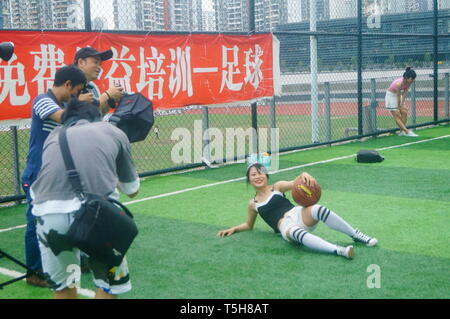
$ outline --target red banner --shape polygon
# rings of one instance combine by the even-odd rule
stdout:
[[[33,98],[51,88],[56,70],[65,65],[73,63],[75,53],[78,48],[91,46],[100,51],[112,49],[114,58],[103,62],[100,77],[95,83],[102,92],[112,85],[119,84],[128,92],[140,92],[152,100],[155,109],[175,108],[190,105],[203,105],[224,104],[239,101],[245,101],[274,95],[274,78],[277,74],[274,64],[274,42],[271,34],[262,34],[247,36],[215,35],[200,34],[190,35],[132,35],[105,33],[16,31],[0,31],[0,42],[11,41],[15,46],[15,53],[10,61],[0,61],[0,120],[30,118]]]

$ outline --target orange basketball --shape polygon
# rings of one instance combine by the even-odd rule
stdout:
[[[294,181],[292,189],[292,196],[295,202],[303,207],[307,207],[316,204],[319,200],[321,196],[321,189],[319,184],[315,183],[310,186],[305,185],[298,176]]]

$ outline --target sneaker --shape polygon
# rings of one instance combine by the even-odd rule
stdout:
[[[337,255],[340,256],[346,257],[348,259],[353,259],[353,254],[354,256],[353,250],[353,246],[341,247],[343,246],[338,246],[336,252]]]
[[[26,282],[29,286],[30,285],[38,287],[48,287],[48,285],[46,281],[40,277],[36,275],[32,275],[26,278]]]
[[[376,238],[372,238],[363,233],[357,229],[356,228],[356,232],[354,236],[352,237],[355,242],[360,242],[366,244],[366,246],[375,246],[377,243],[378,242]]]
[[[396,135],[401,136],[406,136],[406,134],[402,131],[401,131]]]
[[[418,137],[418,135],[416,134],[411,130],[406,134],[403,136],[414,137]]]

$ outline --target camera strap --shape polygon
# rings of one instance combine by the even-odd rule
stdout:
[[[67,131],[68,127],[63,125],[58,138],[61,151],[65,165],[69,181],[77,197],[83,202],[85,198],[85,195],[82,186],[81,180],[79,175],[75,167],[68,143],[67,136]]]

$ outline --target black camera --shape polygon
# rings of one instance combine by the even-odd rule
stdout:
[[[9,61],[11,58],[14,52],[14,46],[12,42],[4,42],[0,43],[0,59],[2,59],[6,61]]]

